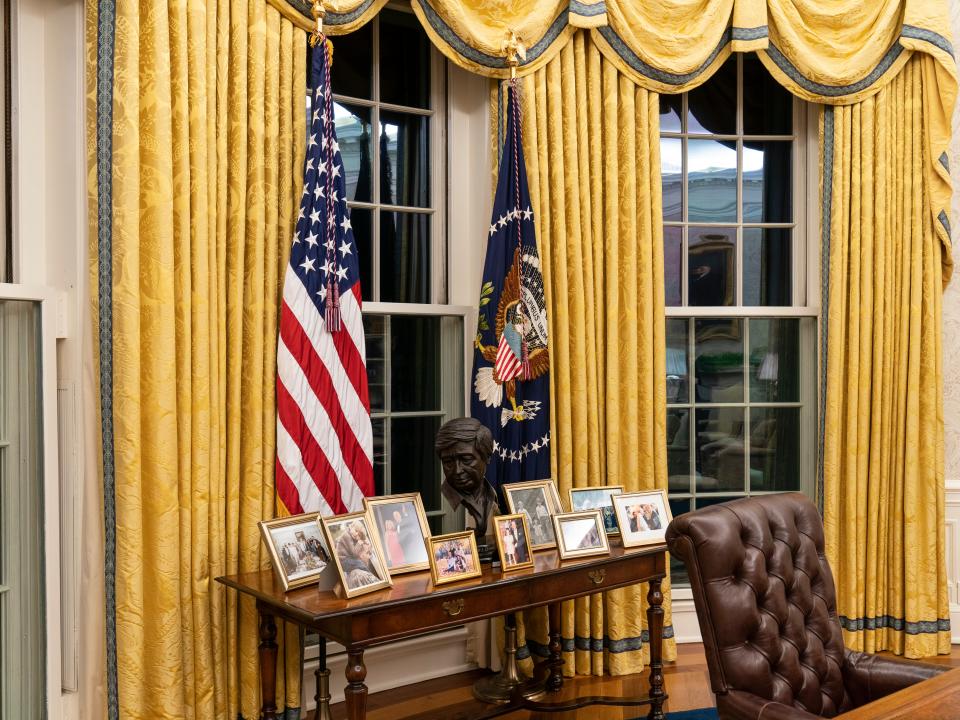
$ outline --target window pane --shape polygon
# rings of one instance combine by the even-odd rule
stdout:
[[[430,417],[396,418],[391,419],[391,493],[420,492],[426,511],[441,509],[440,480],[440,465],[434,453],[434,439],[442,418],[438,416]]]
[[[671,583],[673,587],[689,584],[689,577],[684,563],[674,554],[670,554],[670,563]],[[676,499],[670,498],[669,503],[673,518],[690,511],[691,500],[687,499]]]
[[[736,252],[736,228],[720,228],[688,227],[688,305],[693,306],[730,306],[735,304]]]
[[[672,404],[689,402],[688,340],[688,319],[666,319],[666,361],[667,403]]]
[[[688,215],[691,222],[735,222],[737,218],[737,162],[736,143],[732,141],[696,140],[688,140],[688,185],[689,201]]]
[[[743,228],[743,304],[750,306],[789,306],[793,304],[792,293],[793,278],[791,230],[784,228]]]
[[[368,314],[364,313],[363,318],[365,339],[366,361],[371,412],[382,412],[386,410],[385,404],[387,379],[386,374],[386,357],[387,337],[386,320],[384,316]]]
[[[413,14],[386,10],[380,13],[379,39],[380,43],[380,100],[387,103],[429,109],[430,89],[430,47],[426,34]]]
[[[667,413],[667,449],[668,471],[668,492],[686,493],[691,491],[690,480],[690,431],[689,427],[690,410],[685,408],[668,408]]]
[[[800,490],[799,472],[800,464],[799,448],[800,440],[800,408],[750,408],[750,484],[753,491],[777,491]]]
[[[738,499],[738,496],[722,496],[718,497],[712,497],[696,498],[696,507],[699,509],[727,502]]]
[[[697,468],[696,489],[698,493],[731,490],[744,492],[744,447],[743,442],[744,408],[697,408],[696,413],[697,437]]]
[[[743,150],[743,218],[745,222],[784,223],[792,221],[792,143],[785,141],[746,141]]]
[[[744,133],[748,135],[789,135],[793,133],[792,122],[793,97],[785,88],[773,79],[755,54],[743,54],[743,85],[745,89],[744,106]]]
[[[723,403],[740,403],[744,402],[742,319],[709,318],[695,320],[696,384],[696,399],[700,402]]]
[[[675,226],[665,226],[663,230],[664,238],[664,265],[665,287],[665,305],[670,306],[682,306],[682,269],[683,265],[682,228]]]
[[[371,192],[372,170],[372,132],[370,116],[371,109],[366,107],[334,103],[334,117],[345,177],[346,197],[348,201],[370,202],[372,198]],[[321,142],[323,138],[315,138],[316,142]]]
[[[800,319],[759,319],[750,319],[750,401],[755,402],[798,402],[800,398],[799,378],[800,374]]]
[[[389,494],[385,484],[387,459],[385,435],[386,427],[386,420],[383,418],[372,418],[372,430],[374,461],[373,465],[375,488],[375,494],[380,495]]]
[[[428,117],[381,110],[380,160],[381,196],[380,201],[384,204],[424,207],[430,206]]]
[[[708,81],[688,93],[688,113],[687,118],[688,132],[710,134],[731,135],[736,133],[737,83],[737,62],[735,56],[731,56]]]
[[[682,177],[682,162],[683,152],[681,139],[668,139],[660,139],[662,188],[662,200],[663,220],[668,221],[682,221],[683,182]]]
[[[661,94],[659,97],[660,121],[660,130],[663,132],[681,132],[681,127],[680,113],[682,110],[682,95],[671,95]]]
[[[392,315],[390,320],[391,324],[390,342],[391,346],[391,411],[396,412],[441,410],[440,392],[442,384],[440,374],[440,317]]]
[[[335,64],[331,76],[332,93],[362,99],[372,99],[372,24],[368,23],[352,33],[338,36],[333,40]]]
[[[372,270],[373,249],[372,238],[372,220],[373,214],[371,210],[353,207],[350,211],[350,219],[356,245],[360,270],[361,290],[362,300],[373,300],[374,284]]]
[[[430,215],[417,213],[380,211],[381,302],[395,302],[430,303]]]

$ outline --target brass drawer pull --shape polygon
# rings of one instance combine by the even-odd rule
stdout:
[[[595,585],[599,585],[603,583],[605,578],[605,569],[597,569],[589,572],[588,576]]]
[[[456,617],[461,613],[464,607],[464,601],[461,597],[457,599],[445,601],[442,605],[444,612],[450,617]]]

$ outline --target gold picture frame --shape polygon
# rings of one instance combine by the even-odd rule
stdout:
[[[319,519],[327,538],[333,561],[337,569],[344,595],[348,598],[386,588],[393,585],[376,532],[371,533],[369,517],[365,511],[351,513]],[[363,558],[369,553],[368,559]]]
[[[570,559],[596,555],[606,555],[610,553],[609,542],[600,510],[589,510],[587,511],[563,513],[554,516],[553,520],[557,541],[558,552],[561,559]]]
[[[384,552],[384,558],[391,576],[404,573],[429,569],[429,553],[426,540],[431,534],[427,518],[420,493],[414,492],[377,497],[364,498],[364,505]],[[389,528],[387,524],[393,524],[393,529]],[[416,536],[412,535],[415,528]]]
[[[621,536],[624,547],[634,547],[665,542],[666,529],[672,518],[666,491],[659,489],[622,494],[612,498],[614,507],[621,530]]]
[[[529,530],[525,515],[521,513],[516,514],[500,515],[493,517],[497,547],[501,561],[501,568],[504,573],[516,570],[534,567],[533,551],[529,539]],[[502,524],[509,524],[508,528],[502,528]],[[511,556],[515,559],[511,562],[508,561]]]
[[[575,512],[593,509],[600,509],[605,530],[608,535],[615,535],[621,533],[613,506],[612,497],[623,493],[624,485],[603,485],[605,486],[581,487],[568,489],[569,511]],[[600,507],[594,499],[590,500],[591,505],[585,507],[581,501],[579,508],[576,498],[578,496],[599,495],[606,495],[608,502]]]
[[[504,484],[502,489],[510,514],[524,513],[527,517],[527,522],[530,533],[530,546],[533,551],[556,547],[556,539],[551,517],[558,513],[562,513],[563,509],[555,483],[550,479]],[[545,514],[538,501],[542,497]]]
[[[319,580],[320,575],[331,561],[332,554],[326,537],[317,523],[320,513],[306,513],[298,515],[261,521],[258,524],[265,545],[271,558],[274,569],[285,591],[309,585]]]
[[[472,530],[466,530],[427,538],[427,543],[432,581],[435,586],[464,580],[479,577],[482,573],[475,536]],[[462,562],[466,566],[462,569],[457,568],[457,562]],[[445,563],[442,567],[441,562]]]

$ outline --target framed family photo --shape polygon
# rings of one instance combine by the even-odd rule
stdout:
[[[501,560],[501,566],[503,572],[519,569],[533,567],[534,563],[532,552],[529,542],[529,531],[525,514],[515,514],[497,516],[493,518],[497,544]]]
[[[551,479],[507,484],[501,486],[511,514],[525,514],[529,531],[530,546],[532,550],[556,547],[556,539],[552,522],[552,516],[563,511],[555,484]]]
[[[331,561],[329,548],[318,522],[319,513],[309,513],[289,517],[279,518],[258,523],[265,544],[271,557],[274,569],[285,591],[317,582],[321,574],[327,567]]]
[[[578,512],[596,509],[601,511],[604,527],[607,534],[616,534],[620,532],[612,502],[612,496],[622,494],[624,486],[618,485],[610,485],[606,486],[573,488],[568,490],[571,512]]]
[[[561,560],[609,553],[609,543],[600,510],[589,510],[587,511],[563,513],[554,516],[553,521],[557,538],[557,546]]]
[[[664,542],[666,529],[672,518],[665,490],[652,490],[618,495],[613,498],[614,507],[621,530],[621,534],[624,547],[631,547]]]
[[[427,541],[430,555],[430,566],[433,583],[437,585],[463,580],[480,576],[482,572],[479,560],[475,536],[472,530],[429,537]]]
[[[430,530],[420,494],[415,492],[374,498],[364,498],[364,504],[379,538],[390,575],[429,569],[429,560],[425,537],[430,536]]]
[[[362,511],[338,516],[321,518],[321,522],[327,537],[333,560],[337,568],[344,594],[347,598],[392,586],[393,582],[387,570],[379,540],[370,527],[367,513]]]

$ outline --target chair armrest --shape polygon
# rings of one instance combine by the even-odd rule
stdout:
[[[765,699],[747,692],[732,690],[717,696],[717,704],[718,712],[722,720],[817,720],[819,717],[801,709]]]
[[[951,666],[926,663],[904,659],[867,654],[846,649],[843,671],[843,679],[846,690],[855,706],[859,706],[936,676],[951,669]]]

